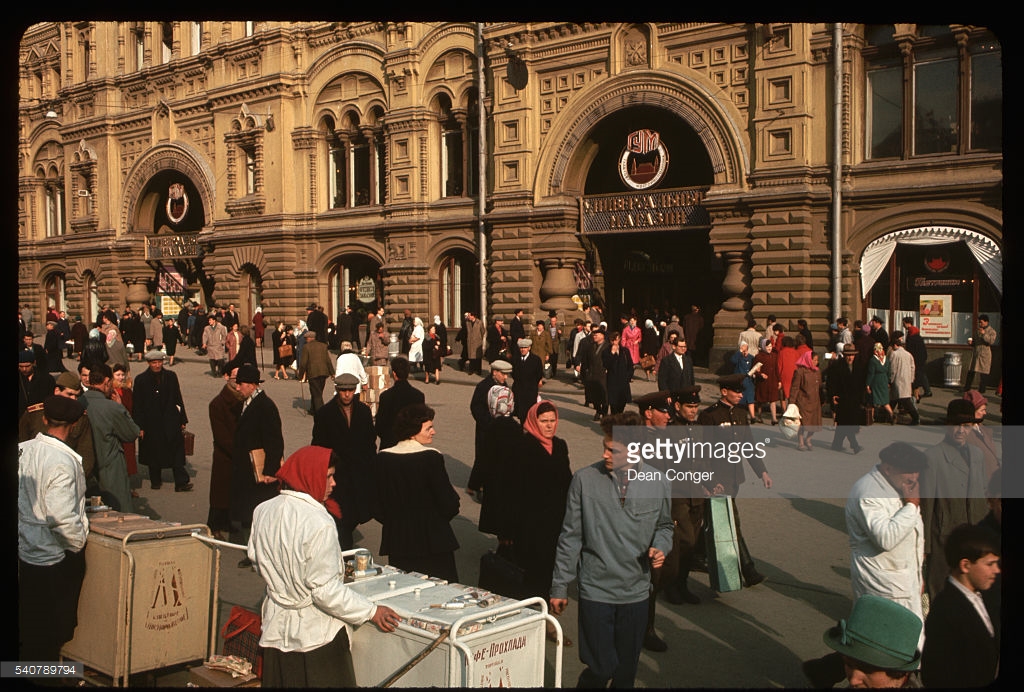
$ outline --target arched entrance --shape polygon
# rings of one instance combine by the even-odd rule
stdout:
[[[352,253],[340,256],[329,270],[328,287],[328,303],[325,308],[330,320],[337,324],[346,306],[352,307],[352,314],[359,327],[360,343],[366,344],[366,325],[370,314],[375,313],[384,302],[384,293],[380,262],[366,255]]]
[[[465,312],[471,311],[478,315],[480,311],[477,273],[477,259],[470,251],[457,249],[444,254],[440,259],[438,273],[438,294],[440,315],[444,324],[450,328],[461,328]]]

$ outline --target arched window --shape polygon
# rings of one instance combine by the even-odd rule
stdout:
[[[346,113],[341,125],[335,129],[331,117],[324,118],[328,155],[328,181],[329,208],[341,208],[383,204],[385,200],[386,180],[383,128],[378,124],[383,113],[378,107],[371,111],[371,121],[363,124],[355,112]]]
[[[63,180],[54,166],[50,166],[47,170],[42,185],[43,203],[44,207],[43,212],[45,227],[45,237],[50,238],[65,235],[65,208],[64,185]]]
[[[55,273],[48,276],[44,284],[44,290],[47,307],[58,311],[66,309],[65,286],[65,277],[61,274]]]
[[[479,314],[479,303],[476,279],[476,260],[471,252],[459,250],[446,255],[442,258],[439,268],[439,293],[440,313],[445,324],[457,328],[463,324],[463,316],[466,311],[472,311]]]

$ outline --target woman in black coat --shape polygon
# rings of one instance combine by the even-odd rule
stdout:
[[[481,491],[481,507],[478,527],[481,532],[496,535],[502,548],[511,545],[518,503],[523,498],[518,494],[521,484],[519,460],[523,429],[512,415],[514,410],[514,396],[510,388],[496,383],[488,392],[487,403],[491,419],[486,428],[480,444],[480,452],[473,467],[467,487]]]
[[[459,546],[450,522],[459,512],[460,499],[446,472],[444,456],[437,450],[427,446],[432,442],[435,432],[433,424],[434,410],[424,404],[411,404],[398,412],[393,428],[401,442],[378,454],[376,467],[378,508],[375,517],[382,524],[381,555],[387,555],[389,564],[405,571],[415,571],[456,583],[458,579],[454,553]]]
[[[178,343],[181,341],[181,334],[177,325],[173,317],[164,321],[162,328],[163,340],[165,349],[168,356],[168,365],[174,366],[174,360]]]
[[[543,400],[530,407],[523,426],[524,431],[519,449],[517,509],[512,537],[516,561],[526,570],[524,596],[537,596],[548,600],[556,550],[565,512],[567,494],[572,477],[567,444],[564,440],[556,436],[558,421],[558,410],[552,402]],[[554,627],[548,624],[548,638],[554,638]]]
[[[607,375],[607,389],[608,403],[612,414],[624,412],[626,404],[632,399],[630,383],[634,369],[631,354],[627,348],[622,347],[620,333],[616,331],[608,332],[607,339],[610,346],[602,352],[602,359]]]
[[[106,363],[109,358],[108,350],[107,350],[104,337],[98,328],[94,328],[89,332],[89,336],[84,346],[82,354],[82,362],[91,369],[97,363]]]

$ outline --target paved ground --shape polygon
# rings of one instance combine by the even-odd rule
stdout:
[[[862,429],[860,439],[866,450],[857,456],[826,451],[833,434],[825,429],[815,437],[817,454],[800,454],[769,425],[755,426],[755,439],[763,432],[772,449],[766,461],[776,486],[769,491],[748,479],[738,500],[747,544],[767,580],[756,587],[719,595],[709,589],[706,573],[690,575],[702,603],[696,606],[659,603],[656,628],[669,645],[668,653],[642,653],[637,684],[648,687],[807,687],[799,663],[828,652],[821,640],[822,632],[850,611],[849,560],[843,513],[845,491],[828,494],[828,489],[847,488],[877,461],[877,451],[898,437],[925,448],[941,439],[941,428],[933,424],[916,427],[877,425]],[[480,507],[463,492],[473,460],[473,422],[467,406],[477,378],[446,366],[440,386],[416,382],[437,414],[435,446],[445,453],[448,472],[462,499],[461,514],[452,522],[462,547],[456,555],[462,583],[476,583],[479,556],[497,542],[476,530]],[[201,524],[207,519],[211,444],[207,405],[222,387],[222,380],[209,376],[207,361],[181,348],[174,370],[180,377],[191,428],[196,434],[196,451],[188,460],[196,491],[175,494],[168,469],[162,490],[152,491],[141,473],[134,481],[141,497],[136,511],[156,519]],[[541,392],[557,404],[561,413],[558,435],[567,440],[574,471],[597,460],[602,452],[599,428],[582,404],[582,392],[573,385],[563,369]],[[309,401],[308,387],[293,380],[275,381],[267,347],[264,388],[281,410],[287,454],[310,441],[312,418],[305,411]],[[252,570],[236,568],[242,552],[224,550],[219,596],[220,622],[235,603],[257,610],[263,594],[263,582]],[[935,386],[934,396],[921,402],[923,421],[937,423],[954,391]],[[184,686],[188,675],[180,669],[142,677],[133,683]],[[563,684],[572,687],[582,668],[576,647],[565,650]],[[356,542],[376,553],[380,537],[379,524],[372,522],[361,527]],[[706,370],[697,369],[706,405],[714,401],[714,379]],[[577,632],[575,600],[561,619],[567,635],[575,641]],[[634,396],[656,389],[641,376],[633,385]],[[999,423],[999,401],[990,395],[990,425]],[[133,375],[143,371],[146,363],[132,363]],[[549,648],[549,675],[554,656]]]

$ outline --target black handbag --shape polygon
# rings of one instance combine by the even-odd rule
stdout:
[[[508,597],[518,599],[525,598],[525,569],[507,557],[491,549],[480,558],[480,574],[478,582],[480,587],[494,593]]]

